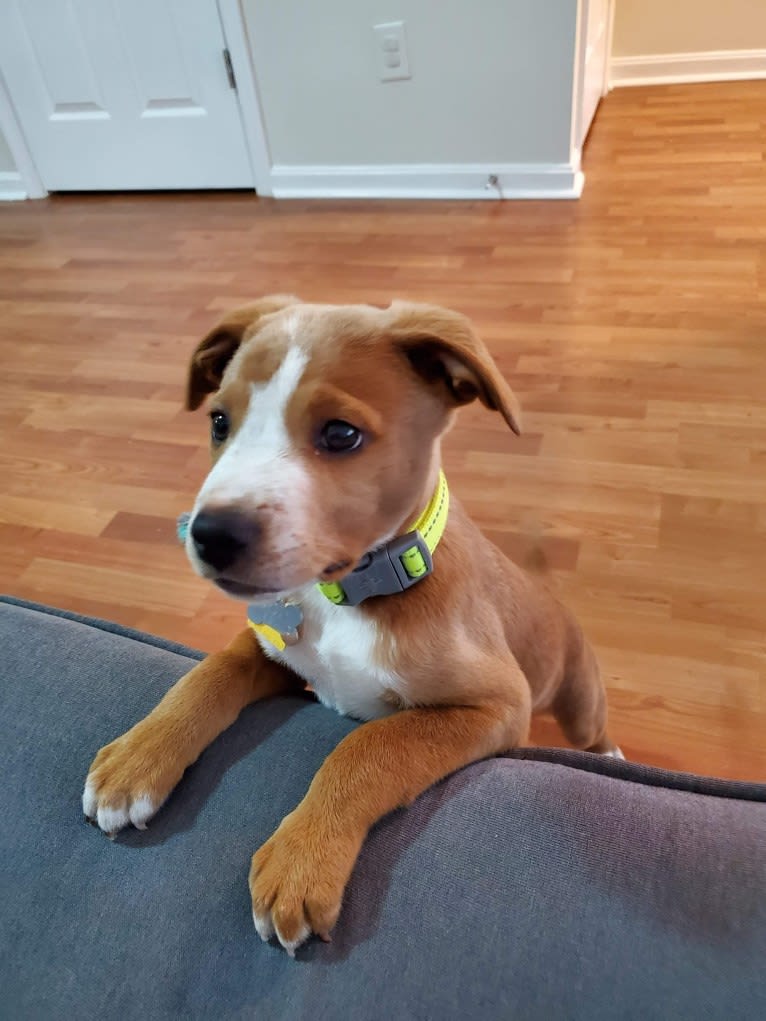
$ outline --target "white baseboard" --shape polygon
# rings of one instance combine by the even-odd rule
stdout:
[[[392,165],[302,166],[274,165],[271,172],[272,193],[277,198],[396,198],[437,199],[574,199],[581,195],[584,179],[578,164],[412,164]],[[489,178],[494,175],[498,184],[489,184]]]
[[[27,198],[28,195],[22,180],[21,174],[15,171],[0,172],[0,201],[22,200]]]
[[[705,51],[699,52],[645,55],[626,57],[613,57],[610,62],[609,82],[611,87],[756,79],[766,78],[766,49],[754,50]]]

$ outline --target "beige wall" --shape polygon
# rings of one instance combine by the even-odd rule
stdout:
[[[567,162],[569,158],[577,0],[343,0],[308,3],[304,0],[243,0],[272,160],[274,164],[303,165],[502,163]],[[382,84],[376,77],[372,24],[404,19],[413,79]]]
[[[616,0],[612,56],[617,57],[724,50],[766,49],[766,0]]]

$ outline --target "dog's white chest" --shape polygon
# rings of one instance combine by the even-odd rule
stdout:
[[[400,701],[406,702],[402,680],[397,674],[378,662],[378,630],[374,621],[356,607],[334,605],[316,589],[312,589],[301,603],[304,616],[298,642],[278,652],[267,640],[259,639],[266,654],[283,663],[308,682],[322,703],[345,715],[362,720],[368,720],[388,715],[396,709],[390,697],[393,692]]]

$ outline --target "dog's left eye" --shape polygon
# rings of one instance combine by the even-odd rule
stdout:
[[[229,433],[229,421],[227,415],[219,410],[211,412],[211,434],[213,442],[217,444],[224,442]]]
[[[345,453],[356,449],[362,444],[363,434],[359,429],[347,422],[340,420],[330,420],[323,426],[319,437],[318,446],[322,450],[333,453]]]

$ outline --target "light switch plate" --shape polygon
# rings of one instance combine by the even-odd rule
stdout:
[[[403,21],[373,25],[375,40],[378,76],[381,81],[403,80],[411,78],[405,31],[405,25]]]

